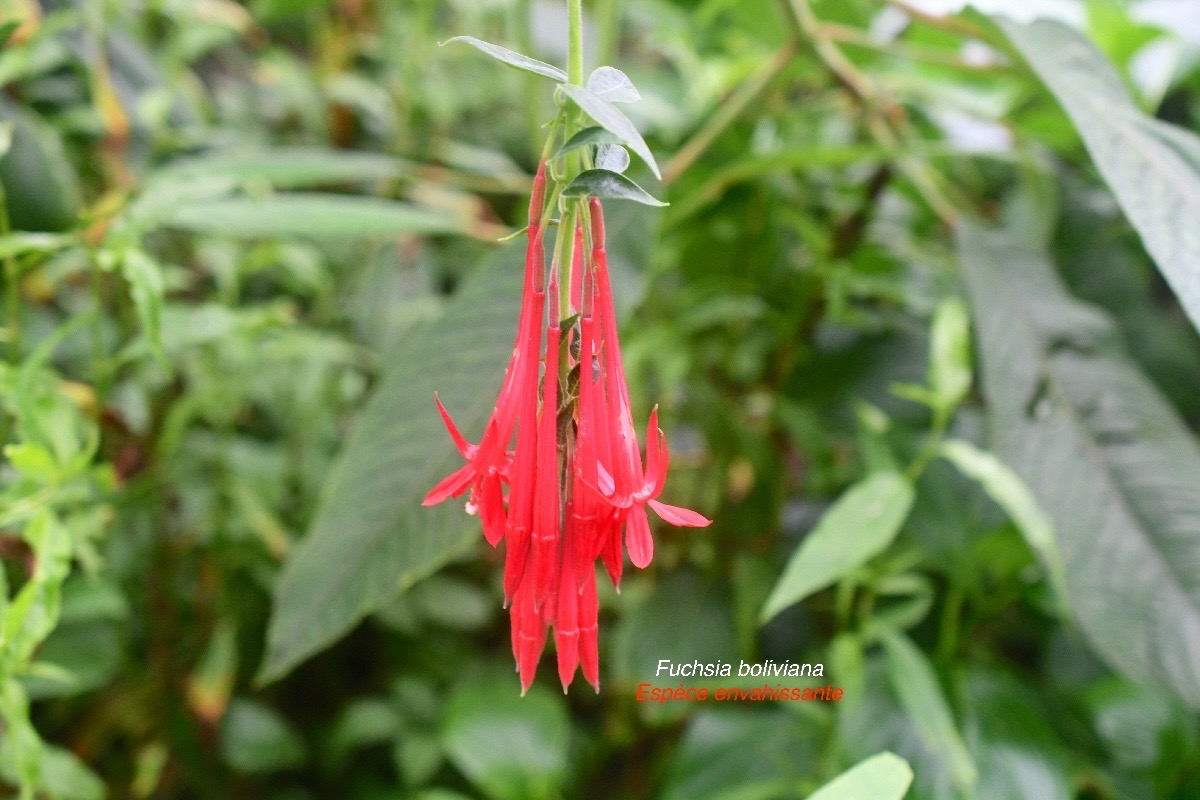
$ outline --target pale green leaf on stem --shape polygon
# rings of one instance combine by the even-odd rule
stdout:
[[[808,534],[792,557],[766,603],[760,618],[762,622],[768,621],[785,608],[830,585],[882,552],[892,543],[911,510],[914,498],[913,486],[904,476],[893,472],[880,472],[866,478],[848,490],[825,514],[812,532]]]
[[[563,83],[560,87],[577,106],[602,127],[613,133],[648,165],[655,176],[661,179],[661,174],[653,155],[638,130],[628,118],[610,102],[584,87]]]
[[[566,72],[549,64],[494,44],[469,36],[457,36],[441,43],[441,46],[454,42],[463,42],[498,60],[507,65],[522,71],[546,77],[564,84],[568,78]]]
[[[902,800],[913,780],[913,771],[905,760],[889,752],[883,752],[864,760],[840,775],[810,796],[807,800]]]

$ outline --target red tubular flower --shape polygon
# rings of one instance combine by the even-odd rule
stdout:
[[[642,569],[652,560],[653,548],[647,506],[671,524],[693,528],[710,524],[696,512],[657,501],[665,483],[670,454],[655,409],[649,417],[643,463],[622,362],[604,240],[603,213],[598,199],[590,201],[590,251],[583,224],[558,234],[574,238],[571,259],[551,265],[547,298],[541,216],[545,192],[545,168],[540,165],[531,200],[524,293],[515,345],[493,413],[478,445],[468,443],[436,396],[438,411],[466,464],[440,481],[425,498],[426,505],[471,492],[467,510],[480,515],[486,539],[494,546],[505,540],[504,593],[510,616],[512,648],[523,693],[531,686],[549,631],[553,628],[559,678],[565,692],[579,669],[591,685],[599,690],[597,559],[602,562],[614,586],[619,588],[624,556],[621,537],[634,565]],[[560,319],[564,299],[579,313],[578,321],[563,332]],[[572,267],[559,299],[559,268]]]

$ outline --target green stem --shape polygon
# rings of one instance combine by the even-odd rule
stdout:
[[[103,328],[105,305],[104,300],[102,271],[96,253],[92,252],[90,256],[90,285],[94,306],[94,317],[92,327],[92,344],[95,376],[96,412],[98,416],[104,405],[109,387],[109,368],[105,350]]]
[[[19,316],[20,311],[19,272],[17,262],[13,256],[8,256],[4,261],[5,296],[6,304],[6,322],[9,345],[10,360],[15,364],[21,361],[21,330]],[[11,226],[7,208],[7,198],[2,186],[0,186],[0,237],[10,234]]]
[[[583,81],[583,45],[582,22],[582,0],[569,0],[568,80],[571,84],[582,85]]]
[[[559,320],[566,319],[572,314],[570,303],[571,297],[570,289],[573,269],[577,204],[572,200],[564,211],[558,232],[559,256]]]

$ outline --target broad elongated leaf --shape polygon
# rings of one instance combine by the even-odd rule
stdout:
[[[923,653],[903,634],[888,628],[882,628],[881,638],[887,658],[888,675],[897,697],[928,747],[945,753],[956,784],[963,789],[969,789],[977,780],[977,770],[959,732],[949,705],[933,670]]]
[[[630,120],[610,102],[586,88],[569,84],[562,84],[561,88],[582,110],[602,127],[616,135],[621,141],[632,149],[651,169],[655,176],[661,178],[660,172],[652,153],[639,132]]]
[[[808,800],[900,800],[905,794],[913,779],[912,770],[904,760],[889,752],[884,752],[861,762],[842,774],[810,796]]]
[[[466,284],[442,318],[408,337],[390,357],[381,385],[363,412],[342,456],[327,481],[315,519],[305,541],[291,552],[277,586],[261,679],[273,680],[348,631],[354,625],[479,536],[478,520],[465,515],[461,504],[450,502],[431,508],[420,507],[422,497],[440,478],[461,464],[435,409],[433,395],[436,390],[466,435],[477,438],[492,408],[514,339],[522,275],[517,248],[508,248]]]
[[[1068,591],[1077,621],[1098,653],[1133,680],[1150,682],[1174,691],[1194,706],[1200,706],[1200,491],[1200,447],[1173,410],[1123,353],[1114,326],[1105,315],[1067,295],[1046,257],[1009,231],[990,231],[969,223],[960,229],[958,244],[977,321],[984,389],[993,422],[994,451],[1025,480],[1052,521],[1062,555]]]
[[[470,36],[456,36],[440,44],[444,45],[454,42],[463,42],[510,66],[523,71],[543,76],[564,84],[568,79],[567,74],[561,69],[495,44],[489,43]]]
[[[764,607],[761,618],[765,623],[785,608],[826,587],[884,550],[894,539],[912,507],[914,496],[912,485],[904,476],[891,472],[881,472],[868,477],[847,491],[825,515],[796,551]]]
[[[588,195],[605,199],[624,199],[655,207],[661,207],[669,205],[658,200],[632,181],[621,174],[604,169],[591,169],[583,172],[567,187],[563,190],[563,196],[567,197]]]
[[[337,238],[394,235],[405,233],[427,234],[463,232],[467,225],[463,219],[400,202],[372,198],[327,194],[276,194],[265,198],[238,197],[190,202],[173,207],[163,220],[163,225],[198,232],[243,237],[292,237]]]
[[[1200,183],[1200,138],[1191,132],[1148,117],[1137,108],[1113,66],[1087,38],[1062,23],[1043,20],[1024,25],[1001,19],[999,24],[1072,119],[1098,169],[1193,322],[1200,329]]]
[[[284,147],[267,150],[253,150],[219,151],[177,160],[154,172],[148,179],[149,184],[189,180],[199,177],[225,176],[240,181],[260,181],[278,188],[297,188],[339,183],[385,180],[412,174],[416,169],[413,165],[400,159],[376,153],[312,147]]]

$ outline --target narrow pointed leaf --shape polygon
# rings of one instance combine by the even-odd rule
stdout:
[[[935,673],[927,658],[906,635],[889,628],[882,628],[881,637],[887,659],[888,675],[894,691],[927,747],[946,754],[955,784],[963,791],[970,791],[978,779],[978,771],[957,727],[952,711]]]
[[[893,541],[911,510],[914,494],[911,483],[899,473],[881,472],[868,477],[847,491],[829,510],[797,549],[767,601],[761,615],[761,621],[768,621],[785,608],[828,586],[880,553]]]
[[[458,36],[441,43],[442,46],[454,42],[463,42],[508,65],[517,69],[549,78],[564,84],[568,80],[568,76],[563,70],[541,61],[521,54],[498,45],[486,42],[471,36]]]
[[[1067,593],[1065,572],[1052,524],[1029,489],[1014,472],[993,455],[963,440],[949,440],[942,444],[940,452],[964,474],[978,482],[988,494],[1011,518],[1032,550],[1036,553],[1048,573],[1056,595],[1060,600],[1064,617],[1067,612]]]
[[[658,200],[628,178],[618,173],[603,169],[593,169],[582,172],[563,192],[564,197],[592,196],[604,199],[624,199],[655,207],[661,207],[669,205]]]
[[[633,123],[618,109],[613,104],[584,87],[564,83],[561,88],[584,112],[604,128],[615,134],[621,141],[632,149],[651,169],[655,176],[661,178],[660,172],[652,153]]]
[[[619,143],[620,139],[614,134],[600,126],[590,126],[580,130],[560,146],[553,156],[557,158],[574,151],[589,146]]]
[[[1022,25],[1002,18],[997,21],[1033,69],[1060,102],[1078,130],[1096,166],[1195,326],[1200,329],[1200,226],[1195,221],[1200,218],[1200,137],[1189,131],[1146,116],[1134,103],[1115,68],[1085,36],[1061,23],[1045,19]]]

